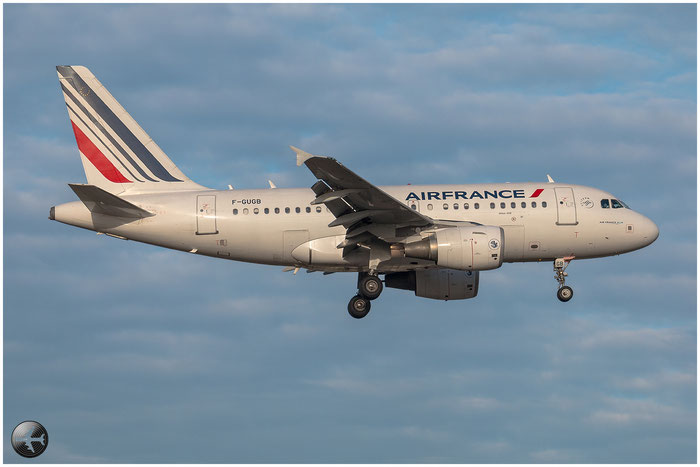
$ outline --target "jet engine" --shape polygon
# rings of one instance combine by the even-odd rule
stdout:
[[[385,274],[385,285],[389,287],[414,291],[416,296],[440,300],[455,300],[472,298],[476,296],[478,291],[479,271],[463,271],[443,268],[393,273]]]
[[[404,256],[411,258],[433,260],[440,266],[453,269],[473,271],[495,269],[501,266],[503,261],[503,252],[504,236],[502,228],[495,226],[466,226],[462,227],[449,227],[436,230],[421,240],[404,244]]]

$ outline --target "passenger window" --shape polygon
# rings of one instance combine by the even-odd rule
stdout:
[[[526,202],[521,202],[521,208],[525,209],[527,205]]]
[[[248,208],[244,208],[243,210],[243,214],[245,215],[249,214],[249,210]]]
[[[491,202],[490,204],[490,208],[493,209],[495,209],[495,203]]]
[[[469,209],[469,203],[464,203],[464,209],[467,210]]]
[[[547,207],[547,203],[546,201],[542,201],[542,203],[541,203],[543,208],[546,208]]]
[[[264,212],[265,214],[269,214],[269,208],[264,208]]]
[[[432,210],[433,209],[433,205],[432,204],[428,204],[427,207],[428,210]]]
[[[238,213],[238,209],[233,209],[233,215],[237,215]]]
[[[480,206],[478,202],[476,203],[474,203],[474,209],[477,209],[478,210]]]
[[[413,204],[410,206],[412,210],[417,210],[417,205],[415,204]]]
[[[289,214],[290,213],[290,209],[289,207],[285,207],[285,213]]]
[[[623,207],[621,203],[617,200],[616,199],[612,199],[611,201],[612,205],[612,208],[617,209],[621,208]]]
[[[259,210],[258,208],[254,208],[254,211],[253,209],[254,214],[257,214],[255,215],[259,214]]]
[[[446,210],[449,208],[448,204],[446,203],[443,204],[443,209]]]
[[[533,201],[531,204],[532,208],[536,208],[537,207],[537,203]]]
[[[321,213],[322,209],[320,206],[317,206],[316,208],[316,212],[319,213]]]
[[[601,207],[605,209],[608,209],[610,207],[609,200],[607,199],[602,199],[601,202]]]
[[[305,213],[309,213],[311,212],[311,208],[307,206],[305,210],[307,212]]]
[[[275,209],[274,207],[274,210],[275,214],[279,214],[280,213],[280,209],[276,207]]]
[[[512,209],[516,208],[516,204],[515,202],[511,202],[511,208],[514,208]]]
[[[296,207],[295,210],[296,213],[300,213],[301,211],[302,210],[298,207]]]
[[[501,202],[500,205],[501,209],[505,209],[506,205],[505,202]]]
[[[457,210],[459,209],[459,205],[458,203],[454,203],[453,207],[456,211]]]

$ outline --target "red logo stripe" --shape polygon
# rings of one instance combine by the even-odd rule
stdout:
[[[536,198],[545,190],[540,188],[541,189],[536,189],[530,197],[532,198]]]
[[[131,181],[125,178],[119,171],[90,140],[80,129],[75,123],[71,121],[79,149],[100,172],[106,179],[114,183],[131,183]]]

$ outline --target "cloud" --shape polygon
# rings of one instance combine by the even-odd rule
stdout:
[[[623,389],[630,389],[642,392],[654,392],[658,390],[676,390],[678,389],[692,391],[694,390],[697,382],[697,374],[694,372],[674,371],[666,370],[657,373],[651,374],[647,377],[626,378],[620,377],[616,384]]]
[[[641,349],[650,350],[654,349],[659,350],[663,349],[670,350],[682,343],[687,345],[693,338],[685,330],[675,329],[635,329],[633,330],[602,330],[589,336],[580,343],[582,347],[595,349],[608,348],[624,348],[628,349],[637,347]]]
[[[662,404],[649,400],[635,400],[620,398],[608,398],[606,402],[607,410],[598,410],[592,413],[588,419],[592,423],[607,426],[620,426],[633,427],[638,430],[641,425],[651,425],[658,429],[661,426],[667,426],[671,425],[682,426],[694,425],[691,418],[681,408]]]
[[[407,426],[400,429],[399,432],[402,435],[409,438],[414,438],[422,440],[428,439],[429,440],[448,440],[451,438],[450,434],[445,432],[428,428],[424,428],[416,426]]]
[[[530,456],[533,461],[541,463],[564,463],[571,462],[571,458],[575,458],[570,451],[558,449],[546,449],[539,451],[533,452]]]

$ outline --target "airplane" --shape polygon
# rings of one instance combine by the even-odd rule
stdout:
[[[45,434],[43,434],[39,437],[32,437],[30,431],[23,437],[16,440],[23,443],[24,443],[31,452],[35,454],[35,450],[32,443],[35,442],[39,442],[43,447],[45,444]]]
[[[270,181],[270,188],[215,190],[189,180],[85,66],[57,66],[57,72],[88,184],[68,184],[80,200],[51,207],[49,219],[114,237],[217,258],[285,267],[285,271],[357,272],[357,291],[347,306],[352,318],[364,318],[385,287],[412,290],[416,296],[443,301],[477,297],[480,272],[497,269],[505,263],[553,261],[558,299],[564,303],[572,299],[573,289],[566,285],[567,267],[573,260],[605,257],[630,252],[650,245],[660,234],[655,222],[633,210],[612,193],[590,187],[556,182],[547,174],[547,182],[434,185],[375,186],[333,158],[311,154],[292,146],[298,166],[305,165],[316,179],[310,188],[278,188]]]

